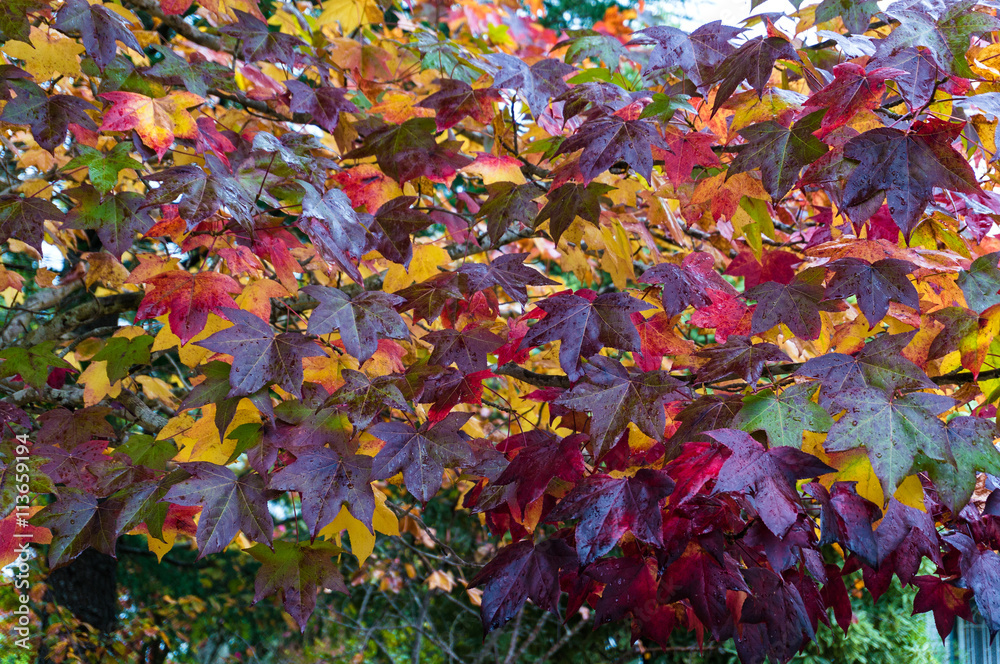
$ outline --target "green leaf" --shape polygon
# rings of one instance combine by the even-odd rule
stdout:
[[[257,544],[248,550],[249,554],[262,563],[255,580],[254,603],[267,596],[281,592],[284,607],[304,632],[307,621],[315,608],[317,591],[326,588],[348,594],[338,567],[332,559],[343,551],[332,543],[320,541],[309,545],[276,540],[273,551],[263,544]]]
[[[819,386],[815,384],[805,383],[791,386],[776,395],[772,389],[743,397],[744,406],[735,418],[733,426],[749,433],[760,430],[766,431],[771,447],[782,446],[801,448],[804,431],[827,432],[834,423],[827,411],[811,400]]]
[[[965,296],[968,307],[978,313],[996,304],[1000,304],[1000,269],[997,264],[1000,259],[1000,251],[981,256],[972,262],[968,270],[960,272],[957,278],[957,283]]]
[[[154,340],[151,335],[142,335],[131,339],[120,337],[112,338],[92,359],[96,361],[106,361],[108,379],[112,384],[126,376],[132,366],[148,364],[150,360],[150,349]]]
[[[132,434],[125,443],[115,448],[115,452],[121,452],[128,456],[134,465],[141,465],[157,471],[165,470],[167,461],[173,458],[177,453],[177,447],[169,440],[158,441],[151,436],[143,434]]]
[[[237,426],[233,430],[226,438],[238,441],[226,464],[234,462],[240,455],[248,450],[257,446],[263,439],[263,430],[260,424],[256,423],[248,423]]]
[[[6,360],[0,365],[0,377],[10,377],[19,374],[27,384],[40,389],[44,386],[50,373],[49,367],[71,369],[73,366],[55,354],[53,349],[57,346],[58,341],[47,341],[30,348],[15,347],[3,349],[0,353],[0,359]]]
[[[985,418],[964,416],[953,418],[947,425],[947,444],[955,465],[949,462],[928,464],[927,470],[943,502],[955,515],[967,505],[973,494],[977,481],[977,470],[1000,476],[1000,453],[994,445],[994,441],[998,433],[996,422]]]
[[[806,115],[789,128],[773,120],[754,124],[738,132],[747,142],[730,165],[727,177],[755,169],[760,169],[762,183],[774,202],[781,200],[789,191],[798,179],[801,168],[815,161],[830,149],[812,134],[819,129],[826,108]]]
[[[640,119],[652,117],[656,117],[663,123],[669,122],[677,110],[683,110],[695,113],[697,112],[689,102],[690,97],[687,95],[679,95],[671,96],[661,93],[655,93],[652,98],[652,102],[645,107],[640,115]]]
[[[921,454],[930,459],[943,462],[947,455],[945,432],[945,425],[936,415],[955,403],[951,398],[929,393],[912,393],[894,399],[882,391],[871,388],[860,388],[842,394],[836,403],[847,410],[831,428],[824,445],[827,451],[840,452],[862,447],[866,449],[874,471],[881,482],[884,496],[891,497],[899,485],[911,472],[916,457]]]
[[[103,153],[93,148],[81,144],[77,146],[81,154],[72,159],[65,168],[66,171],[86,166],[92,184],[103,194],[107,193],[117,184],[119,172],[126,169],[142,171],[142,164],[128,156],[132,146],[127,143],[119,143],[108,153]]]

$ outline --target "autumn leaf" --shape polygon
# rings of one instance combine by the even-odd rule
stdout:
[[[124,131],[135,130],[145,144],[155,152],[161,160],[176,138],[197,138],[197,124],[188,111],[204,102],[204,99],[192,93],[181,91],[175,91],[162,98],[156,99],[129,92],[108,92],[100,94],[101,98],[111,103],[111,108],[105,113],[101,131]]]

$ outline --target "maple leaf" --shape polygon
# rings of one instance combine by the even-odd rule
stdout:
[[[32,134],[40,147],[51,152],[64,143],[71,122],[89,130],[96,130],[97,126],[86,111],[97,111],[96,107],[89,102],[73,96],[59,94],[49,95],[37,85],[25,80],[8,80],[7,86],[16,92],[16,96],[4,106],[0,120],[8,123],[29,126]]]
[[[435,119],[437,131],[443,131],[452,127],[466,117],[471,117],[481,124],[488,124],[494,116],[494,103],[502,100],[499,91],[493,88],[474,89],[464,81],[449,79],[438,79],[434,82],[441,88],[417,104],[418,107],[434,109],[436,113]]]
[[[219,211],[223,206],[235,216],[244,226],[252,227],[257,208],[251,195],[232,175],[214,153],[207,153],[204,158],[209,170],[191,164],[174,167],[145,176],[147,180],[160,184],[147,193],[146,207],[174,203],[179,197],[178,214],[193,228]]]
[[[1000,268],[997,263],[1000,259],[1000,252],[994,252],[978,257],[973,261],[968,269],[959,273],[956,282],[963,292],[968,307],[974,311],[981,312],[995,305],[1000,303]]]
[[[822,268],[800,272],[791,283],[764,282],[744,293],[747,300],[756,300],[757,305],[754,311],[751,328],[752,333],[757,334],[769,330],[780,323],[786,325],[799,338],[809,340],[818,338],[821,327],[819,304],[823,297],[823,290],[820,284],[823,273]]]
[[[644,433],[654,439],[662,438],[666,422],[663,402],[669,399],[676,400],[682,396],[678,390],[683,384],[664,371],[629,371],[618,361],[602,356],[594,356],[584,368],[586,382],[581,382],[552,402],[581,412],[588,411],[592,413],[590,432],[599,456],[612,447],[622,433],[633,423]]]
[[[756,385],[760,378],[767,362],[790,361],[789,357],[775,345],[767,343],[753,344],[746,336],[734,335],[729,337],[725,343],[696,353],[699,357],[709,358],[708,362],[697,371],[697,383],[709,383],[725,378],[733,373],[737,374],[751,386]]]
[[[41,251],[42,243],[44,236],[44,222],[48,219],[60,221],[64,218],[64,213],[49,201],[37,198],[27,198],[19,195],[5,194],[0,197],[0,241],[6,242],[10,238],[17,238]]]
[[[904,504],[893,497],[875,533],[878,549],[878,568],[892,567],[902,583],[908,583],[919,570],[922,557],[926,555],[939,568],[945,566],[940,552],[941,544],[934,520],[927,512]]]
[[[668,316],[673,317],[680,313],[690,305],[700,308],[711,305],[713,301],[709,295],[710,288],[726,294],[735,295],[736,290],[714,270],[714,261],[709,254],[702,252],[695,252],[685,256],[680,266],[669,263],[658,264],[643,273],[640,278],[640,282],[662,285],[662,299],[664,310]]]
[[[826,410],[811,400],[818,387],[816,384],[804,383],[789,386],[777,394],[771,389],[748,395],[743,398],[744,405],[733,422],[732,426],[751,433],[759,430],[765,431],[771,446],[801,447],[804,431],[827,432],[834,422]]]
[[[743,276],[745,289],[751,289],[764,282],[773,281],[782,284],[788,284],[795,278],[794,266],[802,262],[801,258],[791,252],[776,250],[763,250],[759,262],[752,252],[742,251],[734,258],[726,268],[724,274],[735,276]]]
[[[710,430],[729,427],[736,415],[742,407],[742,399],[734,395],[707,395],[698,397],[685,407],[674,419],[681,421],[681,426],[675,431],[670,441],[675,450],[683,443],[692,440],[696,435]]]
[[[868,30],[870,18],[880,10],[875,0],[823,0],[816,8],[816,21],[820,23],[829,21],[840,16],[849,33],[862,34]]]
[[[440,143],[435,138],[435,120],[431,118],[411,118],[398,125],[381,125],[365,136],[364,144],[348,153],[345,157],[352,158],[375,156],[383,172],[402,184],[417,177],[425,176],[433,180],[444,181],[472,162],[472,158],[459,154],[462,144],[457,141],[444,141]]]
[[[428,360],[430,364],[446,367],[453,363],[464,373],[470,373],[486,370],[488,362],[488,355],[503,345],[504,339],[481,327],[468,327],[461,331],[449,329],[430,332],[422,338],[435,347]]]
[[[893,76],[897,88],[911,110],[921,108],[930,101],[937,87],[937,81],[945,75],[938,65],[934,55],[927,49],[909,47],[893,51],[877,51],[868,63],[871,69],[886,68],[898,69],[906,73]]]
[[[227,153],[234,152],[236,148],[228,136],[218,131],[215,120],[204,116],[198,118],[196,122],[197,128],[197,134],[195,138],[195,147],[198,152],[212,151],[227,168],[232,168]]]
[[[386,202],[379,207],[369,228],[374,238],[373,246],[386,259],[408,267],[413,254],[411,235],[423,230],[433,223],[433,219],[423,212],[411,209],[412,204],[417,201],[417,197],[400,196]]]
[[[960,352],[962,366],[972,372],[974,377],[978,377],[980,369],[987,358],[992,341],[1000,332],[1000,308],[995,305],[978,315],[967,309],[960,307],[949,307],[935,311],[932,315],[933,319],[944,324],[944,328],[934,339],[928,352],[928,359],[941,358],[956,350]]]
[[[236,304],[229,295],[242,292],[242,287],[230,276],[215,272],[203,272],[194,274],[181,270],[172,270],[149,277],[146,283],[152,284],[152,289],[146,293],[137,311],[136,320],[150,320],[167,313],[172,332],[179,337],[183,346],[205,328],[209,313],[218,313],[223,308],[235,308]]]
[[[921,6],[909,7],[904,3],[901,7],[888,7],[885,15],[899,22],[899,26],[878,44],[878,53],[895,53],[903,48],[921,46],[928,48],[934,55],[939,65],[957,76],[972,78],[976,75],[970,68],[965,56],[970,38],[975,35],[1000,29],[1000,19],[988,14],[972,11],[973,2],[966,0],[951,5],[926,11]]]
[[[603,559],[586,568],[585,575],[605,585],[597,604],[595,620],[598,625],[620,620],[631,611],[634,615],[645,613],[648,606],[655,604],[658,587],[654,572],[646,560],[629,556],[617,558]]]
[[[855,137],[844,146],[844,157],[858,163],[845,184],[842,205],[856,225],[867,221],[885,200],[892,218],[908,239],[922,217],[936,187],[971,194],[980,191],[976,177],[969,164],[951,145],[961,130],[961,125],[933,119],[926,122],[917,122],[909,133],[893,128],[876,128]]]
[[[50,374],[50,368],[57,368],[70,369],[74,367],[53,351],[58,346],[58,341],[45,341],[29,348],[17,347],[10,347],[0,350],[0,359],[5,360],[0,366],[0,377],[11,377],[19,375],[24,382],[42,390]]]
[[[972,623],[973,619],[970,601],[973,595],[972,589],[961,588],[936,576],[925,575],[912,578],[913,583],[918,589],[913,601],[913,615],[933,611],[936,627],[943,642],[953,630],[956,616]]]
[[[608,475],[595,474],[583,479],[560,502],[547,518],[548,523],[578,518],[576,529],[576,546],[580,564],[588,565],[611,550],[626,532],[631,532],[637,540],[659,547],[663,543],[662,518],[660,503],[673,489],[673,482],[664,471],[642,468],[632,477],[615,478]]]
[[[0,6],[0,41],[16,40],[24,42],[29,42],[31,24],[29,20],[29,14],[46,8],[48,4],[43,0],[11,0]]]
[[[880,390],[864,387],[836,396],[836,403],[847,411],[831,428],[824,444],[825,450],[835,452],[865,447],[875,473],[879,479],[885,496],[891,496],[902,481],[911,471],[917,453],[943,462],[947,453],[944,443],[946,426],[936,415],[954,404],[950,397],[924,393],[915,393],[893,398]]]
[[[484,387],[482,382],[489,378],[495,378],[494,374],[488,370],[484,370],[468,373],[449,367],[443,374],[429,378],[424,384],[423,393],[420,399],[421,403],[434,403],[428,414],[428,421],[433,424],[445,418],[456,404],[461,403],[480,404]]]
[[[994,636],[1000,629],[1000,595],[997,591],[995,580],[1000,572],[1000,555],[993,551],[989,550],[972,555],[972,562],[963,570],[963,574],[974,594],[977,607],[987,627]]]
[[[665,604],[687,599],[699,621],[708,627],[714,638],[721,641],[733,636],[733,627],[727,600],[727,590],[750,592],[736,562],[727,552],[718,557],[707,551],[699,544],[693,541],[688,543],[682,555],[663,570],[658,591],[658,599]]]
[[[889,67],[879,67],[866,72],[864,66],[851,62],[846,62],[835,66],[833,70],[835,80],[806,100],[804,107],[823,109],[825,113],[822,117],[821,128],[821,136],[847,124],[858,112],[875,108],[879,103],[886,89],[886,81],[898,77],[907,75],[906,71]],[[866,26],[869,19],[864,18]]]
[[[181,405],[181,409],[195,408],[211,404],[215,405],[215,423],[219,433],[220,441],[224,441],[225,435],[237,412],[239,402],[245,397],[241,396],[229,397],[231,365],[220,361],[212,361],[200,366],[205,378],[201,383],[194,385]],[[269,413],[273,420],[273,409],[269,395],[263,389],[248,397],[257,406],[261,413]]]
[[[90,181],[101,194],[106,194],[118,183],[119,172],[126,169],[141,170],[143,165],[130,157],[131,147],[128,143],[118,143],[110,152],[104,153],[85,145],[78,145],[79,155],[75,157],[66,166],[67,170],[87,166]]]
[[[786,39],[776,36],[751,38],[723,60],[713,72],[713,82],[721,81],[716,94],[712,111],[713,115],[732,94],[745,79],[758,94],[758,98],[762,97],[764,89],[771,75],[775,63],[779,58],[799,62],[799,58],[792,44]]]
[[[479,291],[496,286],[500,286],[510,298],[523,305],[527,304],[528,298],[526,285],[542,286],[557,284],[536,270],[523,264],[529,254],[525,253],[500,255],[487,264],[475,263],[467,263],[461,266],[458,272],[468,275],[469,287],[472,291]]]
[[[290,80],[285,84],[292,96],[288,107],[294,113],[305,113],[322,128],[331,133],[336,130],[341,113],[356,113],[358,110],[354,103],[346,98],[345,89],[328,86],[314,88],[298,80]]]
[[[594,296],[593,292],[580,290],[575,293],[563,293],[551,296],[537,303],[538,308],[546,313],[545,317],[533,326],[520,344],[521,349],[560,340],[559,356],[560,365],[571,380],[577,380],[583,373],[581,358],[593,356],[606,346],[628,351],[641,351],[641,341],[629,315],[634,312],[646,310],[653,307],[625,293],[608,293]]]
[[[655,26],[635,32],[631,44],[653,44],[654,48],[650,54],[647,67],[650,72],[679,66],[693,83],[700,87],[713,79],[714,69],[736,50],[729,42],[743,32],[744,29],[723,25],[721,21],[717,20],[701,26],[689,34],[669,26]]]
[[[375,508],[375,498],[370,482],[372,463],[371,457],[340,452],[324,447],[318,447],[298,455],[295,461],[272,475],[268,486],[272,489],[300,492],[302,504],[302,517],[314,537],[324,527],[333,521],[343,506],[372,532],[372,524]]]
[[[837,353],[830,353],[808,360],[795,374],[818,379],[823,388],[820,394],[820,405],[828,406],[838,394],[851,392],[866,387],[876,388],[891,393],[903,389],[920,389],[934,387],[933,383],[919,367],[901,355],[902,349],[907,346],[914,337],[915,331],[894,335],[884,334],[875,338],[854,356]]]
[[[340,189],[330,189],[322,195],[309,183],[299,179],[298,184],[306,191],[302,203],[302,213],[297,224],[312,240],[320,256],[344,270],[354,281],[361,283],[363,279],[357,264],[361,256],[365,253],[367,244],[365,231],[351,205],[350,200]]]
[[[834,482],[830,489],[817,482],[811,482],[804,487],[805,491],[820,503],[821,511],[821,544],[838,543],[858,556],[866,565],[875,566],[878,562],[878,545],[873,530],[873,524],[883,516],[878,506],[859,495],[855,489],[856,482]]]
[[[570,137],[564,140],[556,151],[555,155],[571,153],[583,149],[579,163],[585,184],[620,161],[624,161],[648,182],[651,178],[653,162],[652,147],[656,146],[665,150],[669,149],[652,123],[644,120],[628,120],[617,115],[600,114],[590,118]]]
[[[104,248],[118,259],[133,246],[136,234],[145,233],[154,224],[148,210],[142,209],[146,199],[141,195],[134,192],[124,192],[102,197],[94,187],[86,185],[68,191],[65,193],[79,203],[66,215],[65,224],[68,228],[95,230]]]
[[[580,63],[589,58],[599,61],[611,66],[617,65],[620,57],[627,57],[627,52],[620,41],[614,37],[591,30],[566,30],[567,38],[553,45],[552,50],[567,47],[565,59],[566,63]]]
[[[175,138],[196,138],[198,135],[196,123],[187,110],[203,103],[204,99],[192,93],[184,91],[175,91],[160,99],[154,99],[140,94],[119,91],[102,93],[100,97],[113,105],[105,112],[100,131],[124,131],[135,130],[145,144],[156,152],[160,160],[169,149]]]
[[[272,518],[267,509],[264,479],[255,473],[248,473],[238,477],[227,467],[207,462],[178,463],[189,476],[171,487],[163,499],[167,501],[186,506],[203,506],[198,523],[197,540],[200,558],[224,550],[239,531],[252,540],[271,545],[274,526]]]
[[[98,501],[95,496],[70,487],[59,488],[58,499],[33,517],[30,523],[35,526],[48,528],[52,534],[48,555],[49,565],[53,568],[67,564],[91,546],[109,555],[115,555],[114,541],[99,534],[108,528],[108,516],[104,510],[99,510]]]
[[[402,471],[404,481],[409,492],[424,504],[440,489],[445,466],[458,465],[472,461],[472,451],[467,441],[470,437],[461,430],[471,413],[452,413],[431,427],[417,430],[407,423],[397,422],[380,422],[369,428],[367,432],[386,443],[373,460],[372,479],[386,479]]]
[[[797,121],[789,128],[773,120],[752,125],[738,132],[747,141],[730,164],[726,177],[755,169],[760,169],[762,183],[774,202],[781,201],[798,179],[800,170],[818,159],[827,152],[828,147],[812,134],[819,129],[823,111],[815,111]]]
[[[547,193],[547,202],[537,214],[533,223],[536,230],[544,221],[549,220],[549,232],[554,242],[558,244],[560,238],[578,216],[598,226],[599,224],[601,206],[600,197],[613,190],[611,186],[599,183],[584,185],[576,183],[566,183]]]
[[[463,298],[460,288],[461,279],[466,275],[458,273],[447,272],[433,276],[423,282],[408,287],[395,293],[406,301],[400,306],[399,311],[414,310],[413,316],[415,321],[424,319],[431,323],[438,318],[445,307],[454,300]]]
[[[286,402],[287,409],[275,414],[282,420],[292,424],[288,427],[282,427],[279,436],[281,447],[296,455],[315,451],[325,445],[339,451],[345,450],[350,434],[346,415],[337,408],[325,406],[318,408],[316,403],[324,394],[317,394],[315,400],[307,390],[304,397],[305,402]]]
[[[234,92],[238,89],[232,75],[232,70],[216,62],[197,60],[189,61],[170,48],[159,44],[150,44],[152,48],[164,57],[144,72],[145,76],[160,80],[169,84],[181,85],[190,92],[201,97],[206,97],[210,88],[226,92]]]
[[[40,468],[53,482],[85,491],[94,492],[98,477],[102,476],[110,459],[103,454],[108,445],[107,441],[94,440],[73,446],[72,449],[66,450],[50,445],[40,445],[33,448],[33,453],[45,457],[49,461]]]
[[[755,653],[766,653],[771,661],[788,662],[808,642],[815,638],[815,629],[803,599],[797,587],[774,572],[763,567],[750,567],[742,573],[751,592],[743,606],[740,619],[743,632],[737,639],[737,649],[741,651],[740,644],[750,640],[752,644],[750,650]],[[760,623],[764,626],[754,634],[748,628]],[[758,636],[760,646],[753,642]]]
[[[321,347],[308,337],[298,332],[285,332],[276,334],[269,324],[250,312],[232,308],[223,308],[218,311],[233,323],[233,327],[222,330],[199,342],[200,346],[216,352],[229,354],[234,358],[230,375],[231,389],[228,396],[250,395],[271,382],[277,383],[294,395],[300,398],[303,379],[302,359],[309,357],[326,356]]]
[[[126,376],[132,366],[148,364],[150,360],[150,349],[155,339],[149,335],[142,335],[131,339],[120,337],[112,338],[91,360],[96,361],[107,361],[106,369],[108,378],[112,383]]]
[[[498,70],[493,75],[493,88],[514,90],[523,97],[535,119],[539,118],[548,106],[550,99],[558,96],[569,89],[563,79],[568,74],[577,70],[573,67],[558,59],[543,59],[529,66],[519,58],[503,53],[492,53],[486,56],[486,60]]]
[[[272,32],[266,23],[256,16],[235,8],[233,12],[237,19],[236,23],[224,26],[218,30],[223,33],[235,37],[240,41],[242,58],[247,62],[261,61],[282,63],[290,67],[295,63],[296,57],[295,48],[306,45],[298,37],[281,32]]]
[[[828,269],[835,270],[835,275],[828,282],[825,294],[826,299],[841,298],[856,294],[859,307],[873,329],[888,312],[890,300],[898,302],[919,311],[919,300],[917,292],[906,276],[916,270],[916,266],[910,262],[898,259],[883,259],[870,264],[862,259],[848,257],[839,259],[827,265]]]
[[[741,493],[754,508],[768,529],[779,537],[783,537],[797,520],[801,511],[800,501],[795,481],[819,476],[835,470],[815,457],[792,447],[774,447],[767,450],[747,433],[731,429],[719,429],[705,434],[729,448],[732,453],[719,470],[714,493],[732,492]]]
[[[390,407],[409,412],[410,408],[392,377],[382,376],[372,378],[362,372],[344,368],[341,375],[346,383],[331,395],[328,402],[345,407],[351,423],[358,430],[366,428],[383,409]]]
[[[697,167],[708,168],[720,166],[720,162],[718,157],[711,148],[717,139],[714,135],[700,131],[688,133],[672,132],[667,131],[664,138],[669,151],[653,150],[658,157],[662,154],[664,175],[676,186],[692,181],[692,171]]]
[[[510,182],[499,182],[486,186],[489,196],[477,213],[477,218],[485,218],[487,223],[487,234],[492,244],[497,246],[508,229],[515,223],[533,223],[540,209],[534,201],[541,193],[535,184],[527,183],[518,185]]]
[[[946,427],[947,456],[954,459],[954,463],[929,464],[928,473],[943,503],[954,514],[958,514],[969,502],[975,490],[977,479],[976,470],[994,475],[1000,475],[1000,453],[993,443],[999,434],[996,423],[987,419],[978,417],[958,416],[948,421]]]
[[[544,494],[552,479],[557,477],[568,482],[574,482],[583,477],[586,468],[581,451],[581,444],[588,438],[581,434],[576,434],[560,439],[546,432],[539,432],[541,435],[534,438],[523,436],[529,443],[518,449],[517,454],[493,483],[498,486],[513,485],[513,491],[507,499],[515,516],[522,514],[525,508]]]
[[[57,13],[54,25],[57,30],[67,34],[79,33],[86,50],[100,69],[104,69],[115,57],[117,50],[116,41],[139,53],[144,50],[132,32],[128,22],[124,17],[108,9],[101,4],[91,4],[84,0],[68,0]]]
[[[379,338],[405,339],[409,337],[409,332],[404,321],[393,307],[403,302],[403,297],[379,291],[363,291],[352,299],[343,292],[335,288],[315,285],[304,287],[302,291],[320,302],[308,321],[308,332],[322,336],[338,329],[346,351],[364,364],[377,351]]]
[[[542,609],[559,615],[558,602],[560,594],[559,570],[575,568],[577,562],[575,553],[563,539],[553,538],[536,544],[530,539],[521,540],[505,547],[469,581],[469,587],[483,586],[483,598],[480,606],[482,622],[488,632],[503,626],[519,612],[525,601],[529,598]]]
[[[278,541],[273,544],[273,550],[262,544],[255,545],[246,551],[262,564],[255,579],[254,604],[265,597],[281,591],[284,609],[299,626],[301,631],[305,631],[307,622],[315,608],[317,591],[325,589],[349,593],[334,558],[343,551],[332,543],[320,541],[307,544]]]

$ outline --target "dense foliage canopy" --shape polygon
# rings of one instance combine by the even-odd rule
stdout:
[[[429,530],[418,529],[468,588],[488,633],[514,619],[527,601],[562,617],[588,606],[597,624],[629,620],[635,641],[665,645],[675,629],[734,644],[742,662],[787,661],[814,638],[819,623],[852,624],[848,576],[859,571],[874,598],[898,581],[917,588],[915,610],[932,613],[943,636],[961,616],[1000,631],[1000,507],[996,406],[1000,396],[1000,245],[990,232],[1000,215],[996,162],[1000,95],[1000,20],[995,2],[900,0],[881,10],[872,0],[830,0],[728,26],[717,20],[687,33],[612,5],[593,29],[556,32],[540,24],[541,3],[200,0],[8,0],[0,5],[0,134],[4,172],[0,215],[6,314],[0,338],[0,547],[9,563],[17,536],[30,531],[55,570],[92,549],[114,557],[122,537],[141,532],[157,557],[190,538],[203,558],[241,550],[258,562],[255,601],[274,594],[304,631],[322,589],[347,592],[342,565],[368,559],[378,538],[399,536],[400,516],[416,529],[422,509],[442,500],[493,535],[476,560],[464,560]],[[26,525],[14,502],[27,473],[38,510]],[[26,462],[17,436],[31,440]]]

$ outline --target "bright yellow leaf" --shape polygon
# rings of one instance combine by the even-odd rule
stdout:
[[[77,383],[84,385],[84,406],[93,406],[106,398],[117,398],[121,390],[121,381],[117,381],[113,384],[110,383],[107,373],[107,361],[92,361],[87,369],[78,376]]]
[[[75,78],[81,76],[80,63],[80,56],[85,50],[83,44],[73,39],[66,38],[56,31],[47,32],[33,26],[30,33],[30,44],[18,41],[8,41],[3,48],[5,55],[25,61],[23,68],[34,77],[37,84],[48,81],[55,75],[60,74],[67,78]]]

